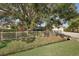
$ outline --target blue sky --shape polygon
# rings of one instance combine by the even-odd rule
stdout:
[[[79,3],[78,3],[76,4],[75,4],[77,8],[76,10],[77,10],[79,14]]]

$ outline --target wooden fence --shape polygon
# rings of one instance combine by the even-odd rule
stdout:
[[[39,37],[37,36],[42,37],[47,37],[51,34],[55,34],[50,31],[25,31],[23,32],[0,32],[0,40],[6,40],[19,39],[25,39],[31,37]]]

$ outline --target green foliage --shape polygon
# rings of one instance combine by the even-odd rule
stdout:
[[[70,4],[72,3],[68,4],[57,4],[57,5],[54,11],[56,12],[54,13],[56,13],[62,18],[66,18],[64,19],[71,20],[69,19],[76,17],[74,16],[78,16],[77,15],[75,4]]]
[[[37,39],[33,40],[32,38],[28,38],[30,39],[30,41],[27,42],[27,38],[26,40],[18,40],[20,39],[16,40],[13,40],[8,42],[7,46],[1,49],[0,50],[0,55],[6,55],[18,52],[20,51],[32,49],[37,47],[45,45],[50,43],[62,41],[64,40],[59,37],[53,36],[51,40],[51,38],[42,38],[44,37],[40,38],[42,37],[37,37]],[[52,39],[53,39],[53,40],[52,41]],[[29,43],[28,44],[28,42],[29,42]],[[31,42],[31,43],[30,44],[30,42]],[[32,39],[32,40],[31,40],[31,39]]]
[[[30,4],[24,3],[10,3],[12,4],[7,3],[5,4],[0,4],[0,10],[3,10],[4,11],[2,15],[1,13],[1,16],[12,16],[12,17],[20,19],[22,21],[22,25],[26,28],[29,29],[33,29],[37,23],[38,20],[45,18],[47,18],[53,15],[57,15],[61,18],[65,18],[66,20],[70,20],[70,19],[75,17],[77,14],[75,6],[76,5],[71,3],[65,4],[66,3],[60,4],[62,3],[57,4],[49,3],[51,4],[47,3],[43,4],[39,3],[33,3],[35,4],[29,3]],[[58,25],[59,22],[57,20],[55,24]],[[49,22],[50,23],[52,24],[50,19]]]
[[[79,18],[73,18],[76,20],[72,20],[71,23],[67,29],[67,31],[78,32],[79,32]]]
[[[6,43],[2,42],[0,42],[0,48],[2,48],[6,46]]]
[[[28,43],[33,43],[31,42],[35,41],[36,38],[34,37],[28,37],[26,41]]]
[[[44,46],[34,49],[28,51],[24,51],[13,54],[10,56],[79,56],[79,42],[74,39],[75,40],[66,41],[57,43]]]

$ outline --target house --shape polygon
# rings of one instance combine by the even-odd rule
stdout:
[[[53,33],[57,33],[62,34],[64,31],[64,27],[63,26],[55,27],[53,24],[53,30],[52,28]]]
[[[13,19],[5,18],[1,18],[0,21],[0,29],[11,29],[12,24],[13,25],[14,25],[18,26],[16,25],[21,21],[18,19]]]
[[[45,21],[41,20],[37,22],[36,27],[32,30],[35,31],[43,31],[47,28],[45,28],[47,24]]]

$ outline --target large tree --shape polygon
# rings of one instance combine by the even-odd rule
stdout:
[[[25,27],[29,28],[33,28],[33,26],[34,26],[36,21],[39,19],[44,17],[47,16],[48,11],[47,6],[46,4],[26,4],[22,3],[24,4],[20,3],[10,4],[6,3],[8,4],[0,4],[0,10],[3,11],[3,16],[11,16],[15,18],[19,18],[22,22],[23,26],[24,25],[26,24],[27,26]],[[2,16],[2,15],[1,14],[1,16]]]
[[[43,4],[39,3],[35,4],[27,3],[13,3],[9,4],[11,3],[7,3],[5,4],[0,4],[0,9],[3,13],[4,16],[11,16],[15,18],[19,18],[22,22],[22,25],[28,28],[32,28],[31,29],[35,26],[38,21],[39,20],[45,18],[45,19],[53,15],[54,16],[59,16],[60,18],[64,18],[68,20],[69,20],[75,16],[77,15],[75,9],[75,5],[73,4],[54,4],[50,3],[50,4],[47,3]],[[50,21],[51,23],[52,24],[51,20],[52,21],[55,21],[53,20],[47,19],[49,20],[44,20],[46,21],[50,24]],[[56,25],[58,22],[60,25],[59,21],[60,20],[56,21]],[[54,17],[53,19],[55,19]],[[2,17],[2,14],[1,15]]]

